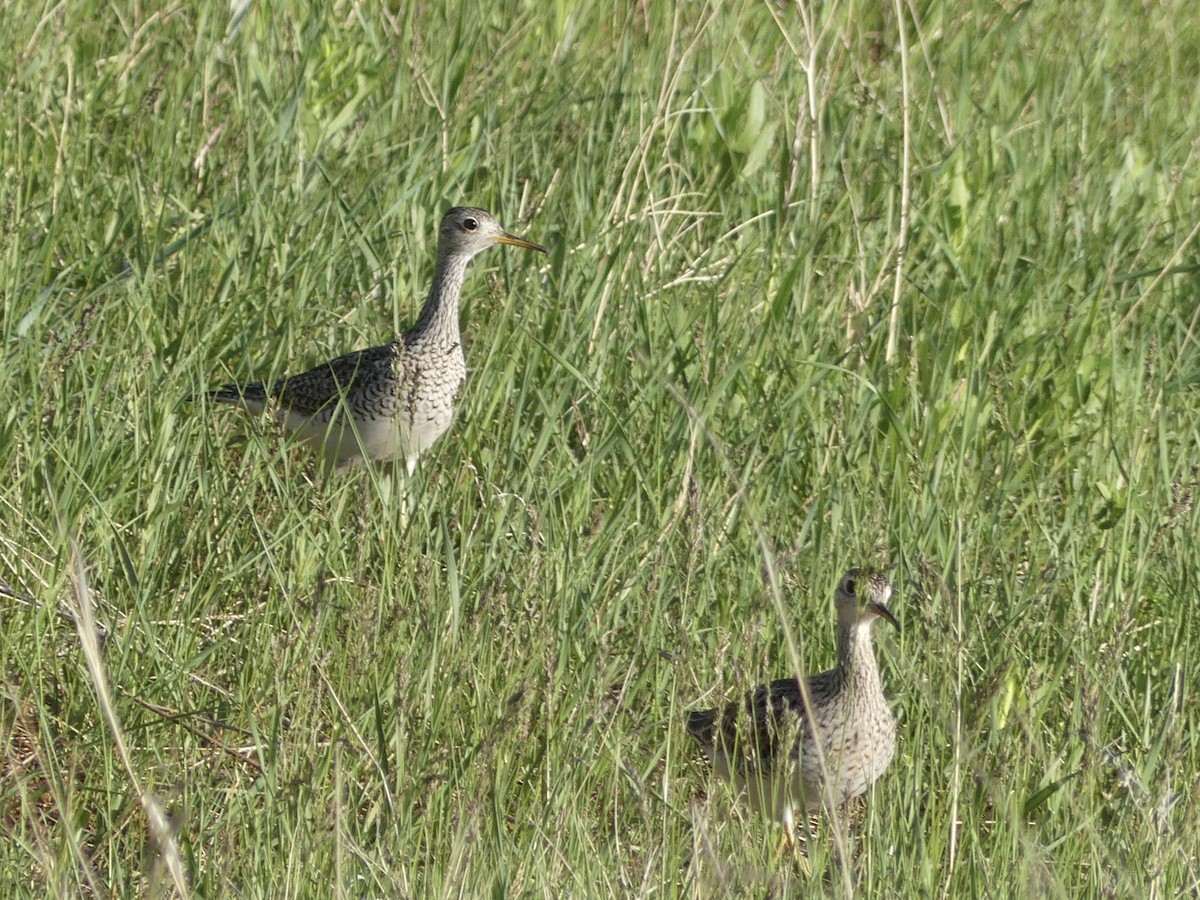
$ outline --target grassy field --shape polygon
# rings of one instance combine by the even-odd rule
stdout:
[[[848,896],[1177,897],[1200,893],[1200,514],[1194,501],[1200,477],[1200,23],[1191,2],[643,3],[368,4],[143,5],[9,4],[0,43],[0,207],[0,578],[23,597],[0,596],[0,895],[123,896],[171,892],[173,876],[194,896]],[[683,714],[765,679],[831,664],[833,585],[849,564],[889,566],[903,635],[880,629],[880,665],[902,729],[898,755],[855,823],[825,823],[810,841],[811,874],[772,860],[778,834],[712,782],[681,727]],[[484,206],[551,255],[492,250],[471,267],[462,321],[470,375],[455,422],[406,487],[373,467],[325,479],[310,455],[267,424],[189,397],[230,379],[280,375],[385,339],[414,320],[429,280],[438,218],[461,203]],[[91,654],[75,622],[88,599],[109,635]],[[407,528],[399,520],[402,488],[416,505]]]

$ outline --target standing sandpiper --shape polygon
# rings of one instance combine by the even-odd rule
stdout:
[[[391,461],[403,458],[409,475],[414,472],[420,454],[448,429],[453,415],[453,403],[466,375],[459,325],[459,300],[467,266],[473,256],[498,243],[546,252],[546,247],[508,234],[489,212],[479,208],[457,207],[447,212],[441,223],[433,283],[416,325],[390,343],[350,353],[319,365],[309,371],[271,383],[228,384],[208,395],[214,400],[241,405],[256,413],[269,409],[286,428],[317,448],[327,461],[340,470],[366,460]]]
[[[732,702],[723,708],[688,713],[686,730],[700,745],[720,778],[732,781],[754,809],[784,825],[786,841],[794,846],[796,816],[841,804],[865,792],[889,765],[896,747],[896,724],[881,688],[871,637],[873,623],[881,617],[899,629],[899,624],[886,605],[893,589],[884,575],[852,569],[844,574],[834,594],[837,619],[837,666],[805,680],[803,686],[797,678],[782,679],[755,688],[740,702]]]

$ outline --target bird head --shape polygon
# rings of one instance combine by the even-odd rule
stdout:
[[[548,249],[538,244],[509,234],[489,212],[480,208],[456,207],[448,211],[442,219],[439,236],[439,256],[454,255],[464,255],[469,258],[496,244],[506,244],[546,253]]]
[[[877,618],[884,618],[900,632],[900,625],[886,604],[892,594],[892,587],[886,576],[881,573],[854,568],[847,571],[843,576],[836,590],[835,601],[839,622],[870,624]]]

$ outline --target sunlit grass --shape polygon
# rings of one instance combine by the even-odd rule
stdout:
[[[364,7],[255,4],[234,26],[222,5],[119,12],[82,3],[6,18],[1,163],[0,579],[35,603],[0,596],[2,894],[128,894],[166,883],[146,798],[165,808],[194,895],[608,895],[853,892],[871,896],[1178,896],[1199,887],[1197,550],[1200,425],[1195,159],[1200,41],[1189,6],[933,4],[904,9],[909,85],[904,91],[895,8],[740,3],[609,8],[554,5]],[[791,648],[807,669],[831,663],[835,579],[850,564],[890,565],[904,635],[880,640],[883,675],[901,725],[901,749],[838,853],[828,829],[814,834],[810,876],[772,862],[777,835],[710,780],[682,730],[682,713],[788,671]],[[470,375],[453,428],[421,462],[406,530],[389,474],[369,469],[330,479],[270,425],[187,399],[227,380],[294,372],[412,323],[430,276],[437,221],[455,203],[486,205],[512,230],[551,247],[549,259],[499,251],[477,260],[467,280],[463,326]],[[116,719],[106,718],[73,621],[82,582],[108,632],[101,657]]]

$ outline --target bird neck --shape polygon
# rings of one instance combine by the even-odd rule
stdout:
[[[469,257],[458,254],[439,255],[432,285],[417,322],[411,331],[412,335],[434,343],[452,346],[459,344],[459,300]]]
[[[860,691],[869,690],[873,687],[879,689],[879,675],[871,638],[872,620],[839,624],[837,639],[838,669],[842,676],[844,683],[851,685],[851,690]]]

